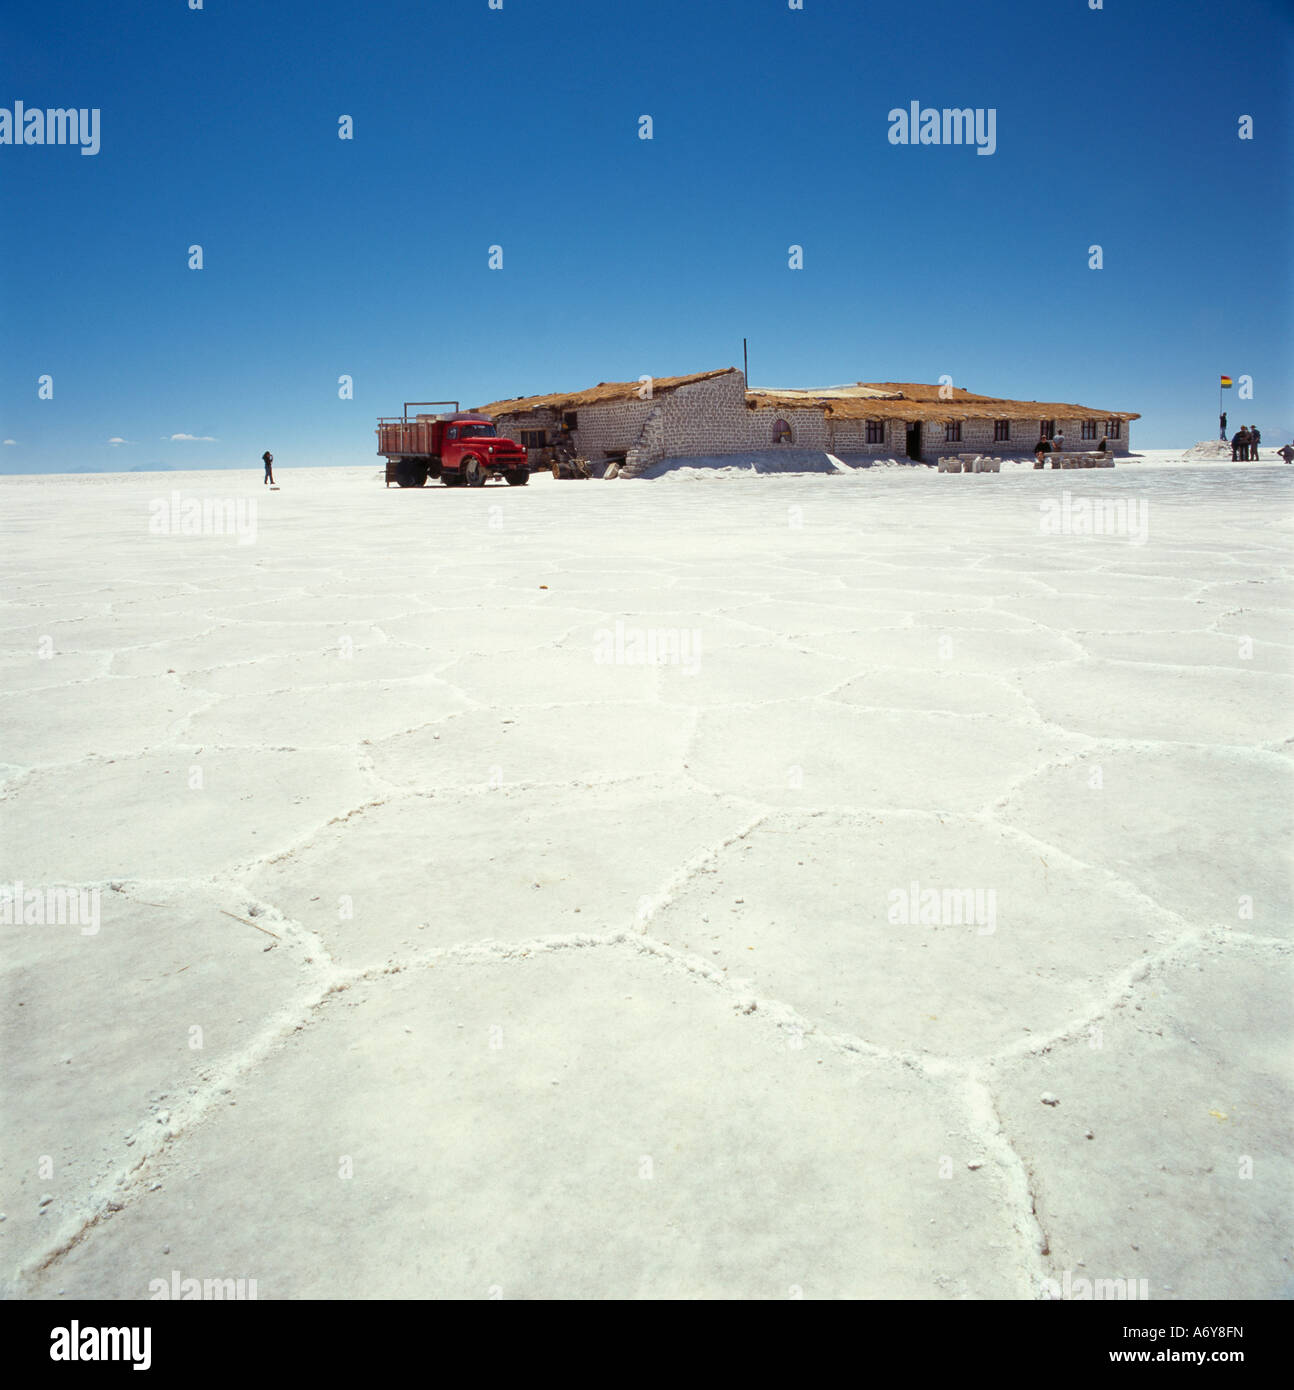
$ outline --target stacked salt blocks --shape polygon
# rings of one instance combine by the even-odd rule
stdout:
[[[979,455],[958,455],[960,456],[939,457],[937,471],[951,473],[996,473],[1000,472],[1002,461],[1000,457],[990,457]]]

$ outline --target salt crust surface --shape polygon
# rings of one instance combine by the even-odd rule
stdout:
[[[635,483],[534,481],[529,489],[387,491],[363,468],[282,470],[280,493],[232,473],[5,478],[0,620],[0,879],[100,889],[101,927],[3,926],[2,1260],[15,1296],[142,1298],[155,1278],[257,1278],[259,1296],[1038,1297],[1048,1278],[1146,1278],[1151,1299],[1289,1296],[1291,751],[1294,661],[1290,470],[1144,459],[1108,471],[952,476],[894,465],[845,476],[688,473]],[[149,533],[149,517],[171,495],[256,505],[254,538]],[[1039,515],[1063,494],[1147,507],[1145,537],[1044,532]],[[894,902],[911,886],[994,891],[994,922],[894,921]],[[649,631],[663,634],[663,665],[623,659]]]

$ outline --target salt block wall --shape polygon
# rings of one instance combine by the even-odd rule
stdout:
[[[656,399],[641,400],[636,397],[577,408],[578,428],[572,433],[577,454],[594,461],[600,460],[610,453],[626,453],[637,444],[647,420],[657,405]]]
[[[672,390],[654,399],[637,437],[633,439],[622,477],[634,477],[666,458],[736,453],[752,447],[769,448],[767,441],[754,442],[745,401],[745,382],[740,372],[733,372]],[[589,422],[601,430],[603,414],[619,403],[595,407],[598,416]],[[583,436],[584,417],[581,413],[581,440]]]
[[[1041,420],[1010,419],[1010,438],[1005,441],[994,440],[995,421],[991,419],[970,419],[962,422],[960,440],[946,440],[943,423],[924,422],[923,427],[923,453],[927,461],[941,454],[976,452],[999,456],[1031,455],[1040,435]],[[1082,421],[1056,419],[1057,431],[1063,431],[1066,452],[1095,451],[1102,436],[1107,434],[1108,421],[1098,419],[1096,439],[1082,439]],[[1129,451],[1129,422],[1121,422],[1120,437],[1108,436],[1109,452],[1126,455]]]
[[[671,392],[664,412],[664,457],[679,457],[732,453],[751,447],[747,434],[745,383],[740,372],[732,372]],[[765,441],[759,447],[769,447]]]
[[[510,438],[521,444],[523,430],[546,430],[548,442],[553,443],[562,417],[556,410],[543,409],[495,416],[496,429],[499,434]],[[533,463],[534,450],[528,450],[528,457]]]

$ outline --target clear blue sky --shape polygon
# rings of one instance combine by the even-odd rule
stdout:
[[[471,405],[504,396],[737,365],[748,336],[752,385],[811,386],[858,380],[936,380],[945,372],[971,391],[1141,411],[1133,446],[1169,447],[1216,435],[1219,372],[1254,377],[1254,401],[1227,392],[1231,423],[1257,421],[1270,445],[1294,431],[1291,8],[1287,0],[1200,4],[1161,0],[1011,0],[884,5],[839,0],[661,0],[524,0],[354,4],[323,0],[204,0],[100,5],[48,0],[4,12],[0,105],[100,107],[102,150],[0,144],[0,438],[0,471],[248,466],[269,446],[281,466],[375,462],[373,421],[411,399],[453,397]],[[926,106],[995,108],[998,150],[890,144],[888,112],[916,100]],[[803,246],[804,269],[787,269],[789,245]],[[43,373],[54,376],[54,399],[36,399]],[[1087,268],[1091,243],[1103,246],[1104,270]],[[354,118],[354,140],[338,140],[340,115]],[[1242,114],[1253,116],[1254,140],[1236,137]],[[340,375],[354,377],[354,399],[338,399]],[[487,268],[490,245],[503,246],[503,269]],[[638,139],[640,115],[653,117],[654,139]],[[206,265],[187,268],[196,242]]]

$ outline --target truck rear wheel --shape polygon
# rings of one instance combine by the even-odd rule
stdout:
[[[514,486],[527,485],[529,480],[529,471],[515,470],[506,474],[506,480],[509,485]]]
[[[426,466],[405,461],[400,463],[397,470],[396,480],[400,488],[414,487],[424,487],[427,477]]]
[[[469,487],[484,487],[486,480],[486,472],[480,460],[474,456],[469,455],[464,457],[461,466],[461,470],[464,480]]]

